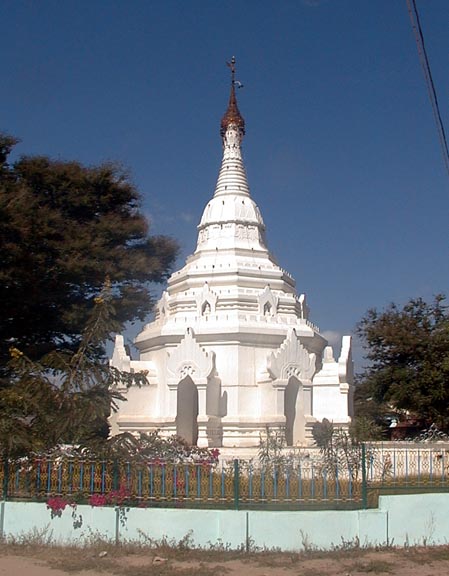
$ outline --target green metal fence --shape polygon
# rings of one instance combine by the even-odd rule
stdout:
[[[291,509],[326,508],[364,508],[377,505],[378,494],[404,491],[449,490],[449,447],[404,447],[377,445],[362,445],[357,460],[340,457],[331,458],[315,450],[296,458],[285,458],[282,462],[263,466],[252,461],[236,460],[228,462],[172,462],[159,460],[113,461],[64,457],[31,457],[15,461],[5,459],[0,464],[0,480],[4,499],[48,500],[53,497],[63,497],[74,502],[85,502],[94,505],[124,503],[137,506],[164,506]]]
[[[344,469],[330,476],[319,463],[301,463],[270,466],[259,466],[238,459],[228,463],[177,463],[158,461],[135,462],[73,459],[69,458],[36,458],[19,461],[3,461],[0,470],[4,499],[46,500],[51,497],[62,496],[80,502],[111,503],[119,499],[134,505],[147,506],[219,506],[233,508],[267,507],[278,508],[295,508],[318,506],[361,505],[361,483],[354,480]]]
[[[449,444],[445,443],[426,444],[400,443],[385,443],[383,444],[372,444],[365,447],[365,458],[367,502],[369,506],[375,505],[379,494],[402,493],[406,492],[449,491]]]

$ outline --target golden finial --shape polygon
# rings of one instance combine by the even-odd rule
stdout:
[[[229,125],[233,124],[237,126],[243,136],[245,132],[245,123],[243,117],[242,117],[238,108],[235,92],[235,88],[236,84],[240,88],[244,86],[239,81],[235,80],[235,66],[236,60],[234,55],[229,62],[225,62],[231,71],[231,90],[229,102],[227,110],[221,121],[221,135],[224,136]]]

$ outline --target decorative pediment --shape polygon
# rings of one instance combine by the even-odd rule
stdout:
[[[214,352],[206,352],[197,342],[192,328],[187,328],[186,333],[181,342],[173,352],[168,354],[167,368],[168,374],[168,383],[169,387],[176,386],[181,380],[187,376],[191,377],[195,384],[206,384],[208,378],[214,370],[215,364],[215,356]]]
[[[216,305],[218,298],[217,294],[211,290],[207,282],[205,282],[202,291],[196,295],[196,302],[199,316],[202,316],[215,313]]]
[[[277,310],[279,298],[274,295],[269,286],[266,286],[262,293],[258,296],[259,314],[271,317],[277,315]]]
[[[286,338],[277,351],[272,353],[269,357],[267,363],[268,372],[276,380],[288,380],[291,376],[295,376],[300,380],[311,380],[316,368],[316,355],[313,353],[309,353],[301,343],[294,329],[291,329]]]

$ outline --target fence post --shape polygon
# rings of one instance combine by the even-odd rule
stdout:
[[[3,474],[4,474],[3,478],[2,495],[4,501],[6,501],[8,497],[9,475],[9,460],[7,456],[3,459]]]
[[[362,443],[362,463],[361,461],[362,467],[362,508],[366,510],[368,506],[367,497],[367,481],[366,458],[366,448],[365,443]]]
[[[240,489],[239,472],[239,461],[238,459],[234,459],[234,507],[237,511],[239,507],[239,498],[240,494],[239,493]]]

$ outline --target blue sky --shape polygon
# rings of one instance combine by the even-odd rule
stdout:
[[[22,138],[17,154],[40,154],[92,164],[115,159],[127,166],[142,195],[144,212],[151,218],[153,232],[174,235],[182,245],[180,264],[195,249],[197,224],[207,201],[213,193],[221,158],[219,123],[228,100],[229,76],[225,60],[237,56],[237,77],[246,86],[238,92],[239,106],[248,126],[243,149],[251,192],[265,219],[269,247],[280,263],[296,278],[298,291],[307,293],[312,319],[325,334],[348,334],[367,309],[422,296],[427,299],[448,289],[449,184],[407,10],[406,0],[157,0],[38,0],[0,0],[0,50],[3,58],[0,79],[0,129]],[[449,131],[449,3],[445,0],[417,1],[443,119]],[[361,352],[356,350],[357,368],[361,367]]]

